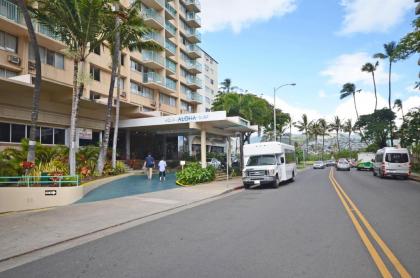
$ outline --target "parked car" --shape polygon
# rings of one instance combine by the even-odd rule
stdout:
[[[410,157],[408,150],[404,148],[387,147],[377,151],[373,165],[373,175],[375,176],[380,175],[378,176],[382,178],[387,177],[402,177],[405,179],[407,179],[411,173]]]
[[[358,171],[365,170],[372,171],[373,169],[373,162],[369,161],[367,162],[359,162],[357,165],[357,169]]]
[[[342,171],[340,170],[346,171],[350,171],[351,166],[350,166],[349,162],[345,159],[339,159],[336,166],[337,171]]]
[[[327,160],[326,163],[327,168],[328,167],[333,166],[337,165],[336,164],[334,160]]]
[[[325,167],[325,165],[323,161],[315,161],[313,165],[313,169],[324,169]]]
[[[358,163],[355,159],[352,159],[348,160],[350,164],[351,168],[356,168],[358,164]]]

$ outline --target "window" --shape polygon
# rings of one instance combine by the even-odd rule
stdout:
[[[163,104],[175,107],[176,105],[176,99],[172,97],[162,94],[160,94],[160,103]]]
[[[139,95],[141,95],[141,86],[139,84],[132,82],[130,84],[130,89],[131,93]]]
[[[143,87],[141,91],[141,95],[144,97],[151,99],[154,99],[154,93],[152,89],[145,87]]]
[[[40,141],[40,129],[42,128],[38,127],[37,126],[35,133],[36,134],[35,139],[36,141]],[[27,132],[26,130],[27,138],[31,137],[30,136],[31,126],[27,125],[29,126],[26,126]]]
[[[0,123],[0,142],[10,142],[10,124],[6,123]]]
[[[11,135],[11,142],[20,143],[22,139],[26,138],[26,127],[25,125],[13,124],[11,126],[12,137]],[[29,137],[29,132],[28,135]]]
[[[10,71],[6,69],[0,68],[0,77],[5,78],[7,78],[12,77],[17,75],[17,73],[12,71]]]
[[[5,32],[0,31],[0,49],[12,52],[17,53],[17,50],[18,38]]]
[[[124,88],[125,78],[121,78],[120,83],[120,89],[123,90],[124,90]],[[118,84],[118,76],[115,80],[114,87],[115,88],[117,88]]]
[[[101,45],[99,45],[93,49],[93,52],[98,55],[101,55]]]
[[[295,153],[293,150],[285,150],[285,156],[287,165],[289,163],[294,163],[296,162],[296,158]]]
[[[41,130],[41,143],[44,144],[53,144],[53,138],[54,132],[53,128],[42,127]]]
[[[405,163],[409,162],[408,154],[406,153],[387,153],[385,159],[386,162],[393,163]]]
[[[141,64],[140,64],[133,60],[130,60],[130,66],[131,70],[139,72],[143,71],[142,70]]]
[[[65,131],[64,129],[54,128],[54,144],[64,145],[65,143]]]
[[[90,68],[90,74],[94,80],[99,81],[100,81],[100,69],[95,67],[91,65]]]
[[[43,47],[39,47],[39,51],[40,55],[41,63],[49,65],[60,69],[64,69],[64,55],[45,48]],[[35,60],[35,56],[31,45],[29,45],[29,60]]]
[[[57,53],[55,53],[55,67],[60,69],[64,69],[64,55]]]
[[[126,55],[125,54],[121,54],[121,65],[124,66],[125,62],[125,57]]]
[[[256,156],[251,156],[248,161],[247,164],[247,166],[253,166],[272,165],[276,165],[276,157],[273,155],[260,155]]]

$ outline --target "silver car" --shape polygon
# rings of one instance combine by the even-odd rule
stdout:
[[[325,167],[325,165],[323,161],[315,161],[313,165],[313,169],[324,169]]]
[[[345,171],[350,171],[351,166],[349,162],[345,159],[339,159],[336,165],[337,172],[338,171],[342,170]]]

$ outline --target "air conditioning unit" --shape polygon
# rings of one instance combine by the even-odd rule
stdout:
[[[122,92],[120,95],[120,97],[125,98],[127,97],[127,93],[126,92]]]
[[[21,61],[20,57],[15,55],[8,55],[8,62],[18,65],[20,65]]]
[[[28,69],[31,70],[35,70],[35,63],[30,61],[28,63]]]

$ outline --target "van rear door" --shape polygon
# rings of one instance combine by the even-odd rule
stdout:
[[[384,158],[386,167],[388,173],[393,174],[408,174],[409,172],[410,164],[409,157],[408,153],[404,152],[390,152],[386,153]]]

